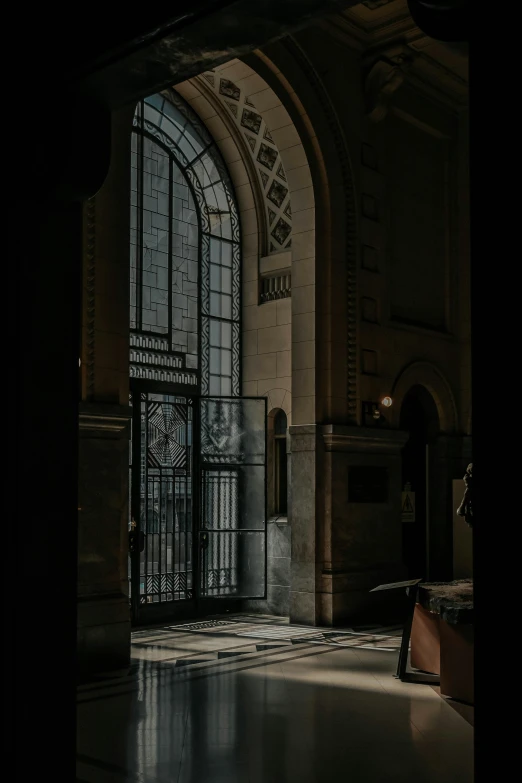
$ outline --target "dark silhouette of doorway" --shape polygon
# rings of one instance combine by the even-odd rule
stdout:
[[[421,385],[415,385],[408,391],[402,403],[400,415],[400,427],[409,433],[409,438],[402,452],[402,482],[403,490],[408,483],[415,494],[415,522],[403,522],[402,531],[403,561],[407,569],[409,578],[429,579],[429,560],[427,535],[429,506],[427,473],[429,476],[429,448],[439,433],[439,419],[436,405],[430,393]]]

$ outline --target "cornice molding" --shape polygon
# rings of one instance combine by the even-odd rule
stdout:
[[[408,433],[398,430],[381,430],[369,428],[355,427],[340,425],[323,425],[321,431],[326,451],[369,452],[393,453],[398,454],[409,438]]]
[[[79,407],[79,427],[81,436],[108,437],[119,437],[128,429],[132,414],[132,409],[130,406],[81,403]]]

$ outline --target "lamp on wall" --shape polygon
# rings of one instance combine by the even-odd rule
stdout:
[[[388,396],[384,396],[379,402],[375,401],[363,401],[362,405],[363,425],[366,426],[387,426],[386,418],[382,415],[382,409],[388,409],[392,404],[392,398]]]

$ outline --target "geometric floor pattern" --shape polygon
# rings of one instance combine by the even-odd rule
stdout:
[[[374,628],[370,631],[349,629],[323,630],[307,627],[291,625],[286,621],[270,622],[271,618],[253,617],[237,615],[230,619],[215,619],[192,623],[182,623],[151,631],[138,631],[133,634],[134,651],[137,656],[143,654],[145,659],[147,651],[156,651],[163,646],[164,654],[156,659],[164,665],[202,669],[218,661],[234,658],[245,660],[260,653],[277,655],[284,654],[299,645],[312,646],[336,646],[399,653],[402,631],[401,627],[385,628]],[[209,643],[204,653],[200,650],[188,654],[168,655],[171,645],[175,649],[178,641],[187,634],[200,634]],[[233,637],[237,637],[237,645],[230,644]],[[226,648],[221,644],[219,640],[226,640]],[[183,650],[182,643],[178,649]]]
[[[357,628],[321,629],[290,625],[283,620],[253,615],[229,615],[193,622],[139,630],[132,634],[132,664],[128,670],[78,687],[77,783],[336,783],[347,780],[357,783],[470,783],[473,779],[473,728],[429,686],[399,681],[394,678],[401,631],[397,628]]]

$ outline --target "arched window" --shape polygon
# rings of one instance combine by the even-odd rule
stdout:
[[[131,177],[130,403],[133,408],[130,481],[131,532],[130,593],[133,621],[169,615],[175,603],[236,596],[251,598],[264,596],[266,581],[265,436],[266,400],[240,398],[240,238],[238,214],[228,173],[215,143],[195,113],[174,91],[168,90],[139,102],[133,121]]]
[[[235,396],[240,394],[240,239],[238,214],[229,177],[217,147],[196,114],[173,90],[141,100],[136,110],[132,137],[131,204],[131,332],[130,377],[185,386],[204,395]]]
[[[274,419],[274,510],[276,514],[287,514],[287,453],[286,446],[287,416],[283,410],[279,410]]]

